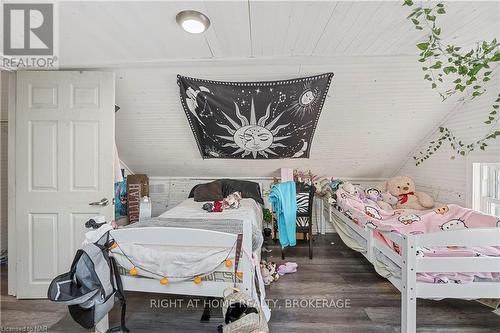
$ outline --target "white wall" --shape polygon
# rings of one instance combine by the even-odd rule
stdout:
[[[415,166],[411,155],[398,173],[414,177],[417,183],[429,188],[422,188],[437,194],[441,201],[450,201],[466,205],[466,158],[456,155],[449,145],[443,145],[441,149],[429,159],[419,166]],[[479,138],[487,133],[490,126],[483,123],[489,112],[493,110],[491,106],[500,91],[500,79],[497,71],[495,79],[487,87],[487,93],[473,101],[468,101],[451,114],[448,120],[444,121],[444,126],[448,127],[454,131],[457,138],[463,138],[468,143]],[[500,137],[492,141],[487,141],[488,146],[484,153],[480,150],[471,154],[475,156],[500,154]],[[436,137],[435,134],[422,141],[415,151],[425,150],[429,141]],[[496,129],[500,131],[500,125],[496,124]],[[456,156],[452,160],[450,156]]]
[[[446,113],[454,103],[453,99],[443,103],[422,78],[420,64],[414,56],[373,56],[314,59],[309,58],[235,61],[191,61],[133,68],[113,69],[116,73],[116,102],[121,108],[116,117],[116,136],[120,157],[132,170],[154,176],[194,176],[223,177],[237,176],[258,177],[276,175],[279,168],[286,167],[309,169],[318,174],[351,177],[386,177],[391,175],[415,146]],[[202,78],[243,81],[260,80],[272,80],[305,76],[329,71],[335,73],[318,125],[312,145],[310,159],[278,160],[228,160],[220,159],[202,160],[179,100],[179,89],[176,83],[176,73]]]
[[[8,126],[6,122],[7,118],[7,77],[8,77],[4,72],[0,71],[0,149],[0,246],[1,250],[7,250],[7,240],[8,236],[7,229],[7,215],[8,211],[7,206],[7,158],[8,146],[7,148],[8,140]]]

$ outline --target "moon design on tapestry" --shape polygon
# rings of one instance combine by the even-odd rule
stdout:
[[[309,104],[313,102],[315,97],[313,92],[309,90],[307,90],[303,92],[300,98],[300,105],[304,106],[308,106]]]
[[[231,136],[225,136],[217,135],[221,138],[231,142],[223,145],[223,147],[230,147],[238,149],[231,154],[233,155],[241,153],[242,158],[250,154],[255,158],[260,155],[268,159],[268,154],[278,155],[272,149],[278,147],[287,147],[279,142],[290,136],[277,136],[280,130],[290,124],[276,125],[281,115],[266,124],[267,119],[270,117],[270,110],[271,104],[269,104],[264,115],[257,122],[254,102],[252,98],[251,106],[250,119],[248,119],[241,114],[237,105],[235,102],[236,114],[240,121],[240,125],[223,112],[223,114],[229,121],[233,128],[226,125],[217,124],[226,129]]]
[[[310,77],[280,81],[254,82],[224,82],[190,78],[178,75],[181,102],[198,147],[203,158],[256,159],[289,158],[308,158],[315,129],[333,74],[328,73]]]
[[[317,107],[319,92],[317,88],[311,86],[310,81],[304,84],[302,92],[297,96],[291,96],[295,99],[288,111],[290,111],[294,114],[302,118],[308,113],[315,109]]]
[[[189,110],[202,125],[203,123],[201,119],[200,119],[198,114],[197,113],[197,109],[199,108],[198,101],[198,96],[200,92],[210,92],[206,87],[200,86],[199,90],[196,90],[191,87],[189,87],[186,91],[187,98],[186,99],[186,103]],[[201,113],[206,109],[206,98],[205,101],[205,105]]]
[[[296,158],[298,158],[302,156],[306,152],[308,147],[308,143],[304,140],[302,140],[302,148],[296,153],[291,157]]]

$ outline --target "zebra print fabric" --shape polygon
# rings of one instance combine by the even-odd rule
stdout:
[[[299,227],[307,227],[309,224],[309,217],[297,217],[296,221],[296,225]]]
[[[297,193],[296,195],[297,205],[297,213],[306,213],[308,212],[309,198],[309,193],[305,192],[301,193]]]

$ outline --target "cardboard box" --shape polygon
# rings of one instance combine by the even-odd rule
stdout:
[[[140,201],[143,196],[149,196],[149,180],[147,175],[141,174],[136,174],[127,176],[127,200],[128,206],[127,210],[129,223],[134,223],[139,221],[140,211]]]

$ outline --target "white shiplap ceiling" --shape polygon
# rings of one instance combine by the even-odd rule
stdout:
[[[60,2],[60,62],[63,67],[99,67],[105,65],[114,65],[192,59],[225,59],[232,58],[314,56],[321,57],[342,56],[415,55],[415,44],[422,39],[422,33],[415,30],[406,18],[410,9],[401,5],[401,1],[244,1],[174,1],[152,2],[142,1]],[[491,39],[498,35],[500,2],[462,1],[447,2],[448,14],[438,18],[444,36],[463,46],[472,46],[480,39]],[[178,12],[187,9],[194,9],[205,13],[211,20],[211,26],[206,33],[199,35],[187,34],[176,24],[175,17]]]
[[[355,177],[386,177],[396,172],[416,148],[458,104],[453,98],[443,102],[423,79],[415,43],[426,38],[406,18],[410,9],[401,6],[402,1],[248,1],[117,2],[60,2],[60,63],[63,68],[88,68],[116,71],[116,99],[121,108],[116,117],[117,144],[122,159],[136,172],[144,172],[152,176],[264,176],[274,174],[279,167],[309,168],[318,173]],[[298,77],[330,71],[336,73],[318,125],[309,159],[260,161],[236,160],[202,160],[179,102],[176,73],[209,79],[232,80],[268,80]],[[447,14],[438,19],[444,39],[471,48],[478,40],[489,40],[500,36],[500,2],[447,2]],[[197,9],[211,18],[210,30],[201,35],[192,35],[182,31],[175,21],[175,14],[184,9]]]

